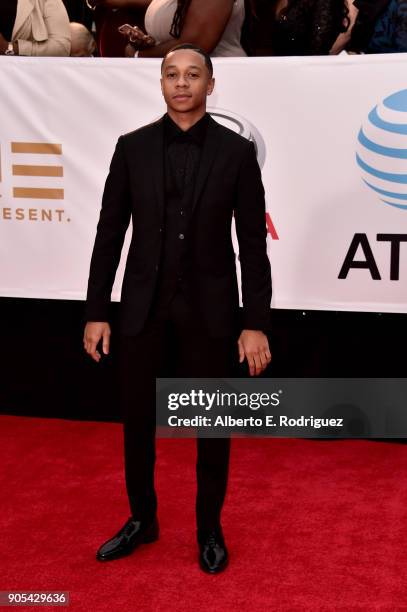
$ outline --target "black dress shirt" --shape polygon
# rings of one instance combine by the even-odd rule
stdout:
[[[0,5],[0,31],[3,36],[6,40],[10,42],[15,21],[16,17],[17,5],[17,0],[1,0]]]
[[[166,114],[164,118],[164,141],[165,216],[163,244],[159,274],[156,291],[156,303],[160,311],[168,305],[178,289],[188,295],[188,278],[192,272],[189,267],[190,258],[188,257],[189,241],[189,223],[196,179],[200,161],[201,152],[207,129],[208,115],[206,114],[189,129],[184,131]]]
[[[185,186],[189,186],[194,183],[196,170],[199,164],[200,153],[206,133],[208,118],[206,113],[202,118],[189,129],[185,131],[181,130],[177,124],[166,114],[164,120],[166,160],[166,191],[167,195],[173,195],[175,190],[178,195],[183,195]]]

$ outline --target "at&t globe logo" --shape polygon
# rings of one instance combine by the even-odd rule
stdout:
[[[358,137],[358,149],[356,155],[357,162],[363,173],[362,177],[367,186],[375,192],[383,203],[397,208],[407,210],[407,89],[395,93],[389,96],[371,110],[367,119],[360,129]]]

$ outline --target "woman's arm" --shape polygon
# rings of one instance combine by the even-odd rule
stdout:
[[[42,42],[22,40],[18,39],[18,51],[19,55],[32,56],[70,56],[71,38],[69,20],[66,10],[61,0],[46,0],[44,7],[44,19],[48,35],[48,39]]]
[[[187,43],[193,43],[200,47],[205,51],[209,53],[216,47],[220,40],[231,15],[233,8],[233,0],[192,0],[187,12],[180,38],[173,38],[169,41],[146,49],[140,50],[139,57],[162,57],[173,47],[178,44]]]
[[[346,48],[350,41],[353,28],[355,24],[357,16],[359,11],[354,4],[352,0],[347,0],[349,15],[348,15],[350,22],[349,26],[346,32],[343,32],[339,34],[334,44],[330,50],[330,54],[334,55],[339,53]]]

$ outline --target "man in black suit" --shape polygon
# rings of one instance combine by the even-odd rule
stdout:
[[[270,329],[271,274],[267,253],[264,190],[253,144],[215,121],[206,113],[206,99],[214,87],[211,59],[202,49],[183,44],[175,48],[163,58],[161,85],[168,111],[160,120],[118,138],[105,187],[90,269],[86,307],[85,350],[98,362],[102,356],[96,347],[101,340],[104,355],[109,352],[110,327],[108,322],[111,291],[126,231],[131,217],[133,229],[122,287],[119,330],[119,384],[124,427],[125,473],[131,516],[121,530],[98,550],[97,557],[100,561],[115,559],[131,552],[140,544],[156,540],[158,536],[157,501],[154,486],[155,440],[155,378],[160,376],[167,355],[178,377],[230,377],[236,373],[236,363],[247,360],[250,375],[259,375],[271,360],[266,330]],[[227,483],[230,438],[198,438],[196,516],[200,566],[205,572],[216,573],[226,568],[228,556],[220,521]],[[231,235],[231,221],[234,214],[239,245],[242,280],[243,313],[240,317],[235,259]]]

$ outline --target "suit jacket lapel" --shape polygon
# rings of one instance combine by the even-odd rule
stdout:
[[[194,211],[204,187],[209,173],[215,158],[219,145],[219,134],[218,125],[209,115],[209,119],[205,138],[202,149],[201,156],[194,192],[192,206],[192,212]]]

